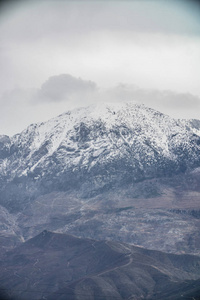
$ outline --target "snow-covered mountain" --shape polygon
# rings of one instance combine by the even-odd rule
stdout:
[[[199,208],[200,190],[200,120],[176,120],[144,106],[132,103],[123,104],[100,104],[67,112],[44,123],[32,124],[24,131],[10,138],[6,136],[0,136],[0,224],[1,242],[4,246],[3,251],[37,234],[45,229],[87,237],[101,239],[111,239],[135,244],[149,248],[178,253],[182,251],[188,253],[199,254],[199,244],[200,212]],[[10,242],[8,246],[8,236]]]
[[[125,184],[130,184],[148,178],[166,176],[200,166],[200,121],[195,120],[189,121],[172,119],[168,116],[147,107],[133,103],[115,104],[103,104],[105,103],[72,110],[65,113],[44,123],[33,124],[19,134],[9,138],[5,136],[0,136],[0,157],[1,203],[15,202],[27,198],[33,198],[41,194],[53,191],[77,190],[85,198]]]

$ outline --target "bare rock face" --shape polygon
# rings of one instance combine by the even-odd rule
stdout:
[[[0,135],[0,160],[2,160],[8,157],[9,157],[10,151],[9,152],[10,148],[10,138],[8,136],[4,135]]]

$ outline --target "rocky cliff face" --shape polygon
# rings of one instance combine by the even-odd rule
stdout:
[[[200,166],[200,121],[178,121],[142,105],[127,103],[125,104],[114,104],[110,105],[102,104],[74,110],[63,114],[45,123],[33,124],[21,133],[9,138],[5,136],[0,138],[0,152],[1,162],[0,166],[1,182],[1,203],[13,212],[20,209],[24,202],[46,193],[54,191],[78,191],[81,197],[88,198],[125,185],[151,178],[163,177],[181,173]]]

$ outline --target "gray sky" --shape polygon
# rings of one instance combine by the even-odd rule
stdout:
[[[46,120],[55,115],[79,105],[85,105],[99,101],[138,101],[176,117],[193,118],[200,118],[199,106],[200,101],[200,6],[197,1],[172,0],[106,1],[69,1],[59,0],[55,1],[45,0],[7,1],[1,3],[0,18],[0,134],[12,135],[22,130],[30,123]]]

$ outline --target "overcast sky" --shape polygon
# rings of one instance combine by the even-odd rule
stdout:
[[[99,101],[138,101],[178,118],[200,118],[200,6],[198,1],[171,0],[96,1],[32,0],[20,1],[7,1],[1,2],[0,14],[0,134],[12,135],[22,130],[31,123],[45,120],[74,107],[80,105],[85,105]]]

